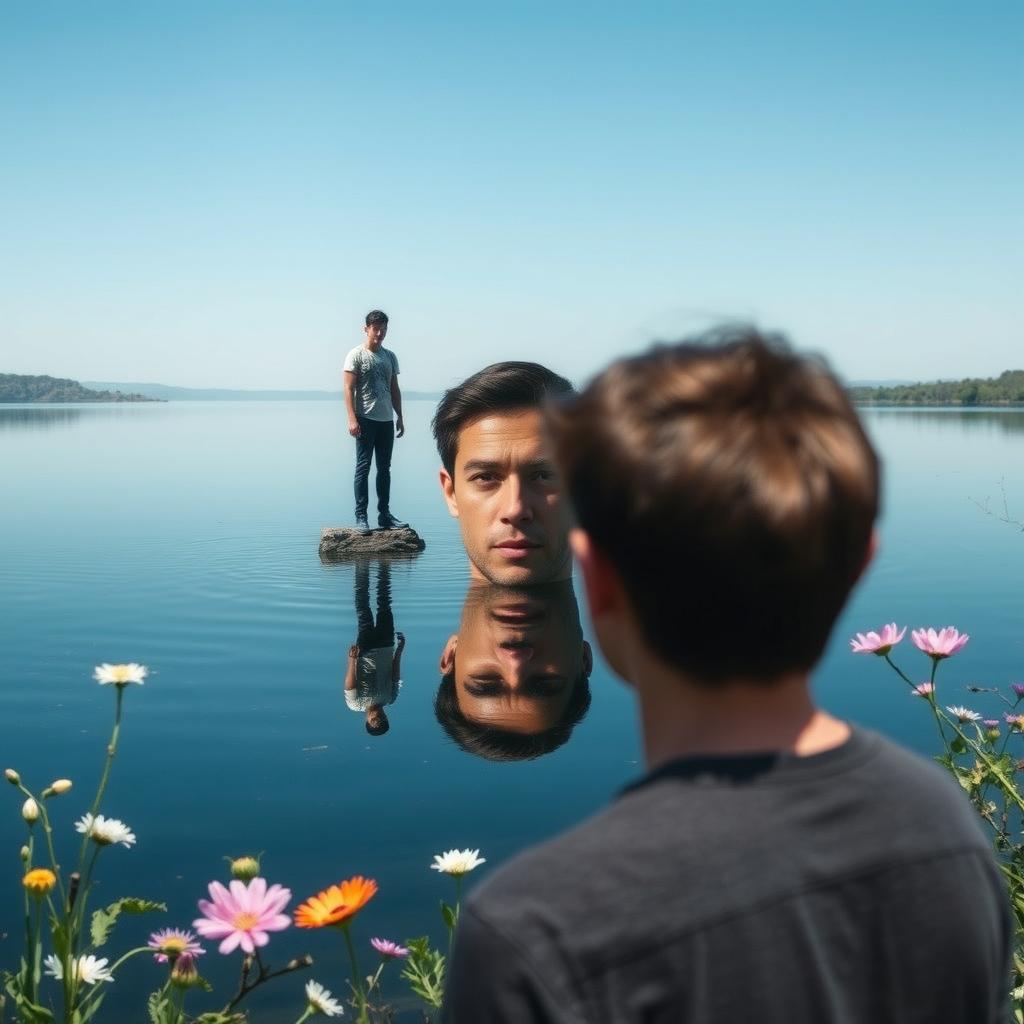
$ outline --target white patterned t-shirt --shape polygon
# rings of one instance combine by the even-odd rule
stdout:
[[[393,419],[394,411],[391,399],[391,381],[399,372],[398,360],[394,353],[382,347],[374,353],[361,344],[349,352],[345,359],[344,370],[356,374],[354,405],[356,415],[373,420],[387,422]]]

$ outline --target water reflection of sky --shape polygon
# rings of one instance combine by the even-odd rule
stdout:
[[[348,649],[359,631],[354,564],[322,565],[316,555],[320,528],[350,519],[352,451],[340,403],[253,402],[87,407],[0,407],[0,451],[4,488],[0,511],[0,759],[39,783],[70,776],[77,787],[57,806],[59,841],[65,842],[96,778],[111,711],[110,694],[89,680],[99,661],[141,660],[154,669],[145,687],[129,695],[123,743],[107,805],[140,835],[137,849],[108,851],[103,895],[161,896],[171,904],[167,925],[185,924],[223,855],[266,849],[267,876],[294,888],[297,900],[349,873],[370,873],[382,886],[361,932],[404,938],[433,926],[438,897],[448,894],[428,867],[432,853],[455,846],[482,847],[490,866],[591,811],[640,770],[633,703],[597,655],[590,681],[592,705],[567,742],[544,757],[519,763],[485,761],[458,748],[438,725],[435,709],[444,645],[462,626],[468,579],[458,533],[439,496],[429,425],[433,402],[408,402],[407,435],[395,445],[393,505],[428,541],[421,557],[390,564],[390,598],[395,628],[405,634],[401,694],[390,708],[388,734],[371,737],[343,696]],[[885,461],[886,494],[880,553],[839,624],[816,681],[819,695],[832,709],[930,752],[930,725],[881,663],[848,654],[847,637],[892,619],[910,626],[955,624],[973,637],[966,650],[941,668],[940,685],[959,703],[966,684],[1024,680],[1024,617],[1019,592],[1024,536],[981,511],[974,502],[996,495],[1002,478],[1011,512],[1024,513],[1023,412],[871,409],[864,415]],[[292,932],[275,939],[275,959],[311,949],[322,981],[340,975],[341,961],[326,941]],[[111,1013],[153,985],[142,963],[107,996]],[[13,790],[0,807],[0,846],[15,850],[22,840]],[[271,986],[254,1020],[277,1020],[297,996]],[[0,906],[0,934],[18,935],[12,875]],[[905,644],[897,653],[912,675],[925,673],[928,664]],[[146,923],[126,922],[124,941],[144,935]],[[0,939],[0,963],[10,964],[14,938]],[[223,984],[227,967],[211,956],[210,973]]]

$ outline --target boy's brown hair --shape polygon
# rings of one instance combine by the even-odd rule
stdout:
[[[549,418],[556,454],[579,525],[617,570],[648,642],[661,658],[700,681],[712,683],[733,677],[770,681],[789,671],[810,669],[821,656],[832,626],[866,562],[879,499],[879,461],[845,392],[822,360],[795,355],[783,338],[747,328],[722,328],[701,337],[616,362],[591,382],[581,394],[551,407]]]

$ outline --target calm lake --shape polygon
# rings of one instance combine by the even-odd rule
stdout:
[[[406,637],[400,694],[388,710],[390,731],[373,738],[343,698],[346,655],[357,634],[354,566],[321,564],[316,548],[321,527],[351,522],[353,449],[340,401],[0,407],[0,767],[15,766],[33,788],[67,776],[76,788],[50,805],[60,850],[78,851],[72,822],[89,808],[112,718],[113,693],[90,680],[94,664],[137,660],[151,667],[145,686],[128,690],[121,750],[103,809],[133,827],[138,845],[104,851],[95,902],[129,894],[167,901],[169,914],[122,922],[112,945],[123,950],[156,927],[189,925],[209,879],[225,877],[224,856],[265,850],[264,875],[293,889],[292,905],[345,876],[365,873],[381,888],[354,926],[368,966],[370,936],[402,939],[428,932],[441,941],[438,899],[451,897],[450,880],[428,869],[434,854],[451,847],[479,847],[487,862],[470,880],[600,806],[643,768],[630,697],[597,656],[591,680],[592,705],[568,742],[547,756],[520,764],[487,762],[460,750],[440,729],[433,710],[443,644],[458,628],[469,579],[458,533],[441,500],[429,424],[433,402],[407,402],[407,435],[395,444],[392,506],[428,543],[422,555],[390,565],[393,623]],[[1024,520],[1024,413],[1018,410],[865,410],[865,418],[886,464],[881,551],[837,629],[816,680],[819,699],[833,711],[930,754],[933,728],[924,708],[880,661],[849,655],[848,637],[892,620],[911,627],[955,625],[972,636],[966,649],[939,670],[942,702],[995,708],[964,688],[1024,681],[1024,534],[977,507],[1002,512],[1002,477],[1011,518]],[[344,991],[340,935],[291,929],[273,937],[266,956],[276,965],[306,950],[318,961],[313,969],[270,984],[250,998],[254,1021],[294,1020],[302,1010],[304,981],[315,978],[339,995]],[[21,945],[19,849],[24,833],[16,791],[0,790],[0,968],[15,968]],[[146,956],[131,961],[111,988],[100,1020],[142,1019],[144,994],[162,984],[163,972]],[[223,994],[239,963],[211,948],[200,967]],[[913,677],[927,678],[928,661],[911,647],[909,633],[897,659]],[[222,1004],[194,994],[189,1007]],[[392,965],[390,991],[402,992]]]

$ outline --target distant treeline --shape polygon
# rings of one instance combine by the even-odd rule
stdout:
[[[84,402],[142,402],[155,400],[136,394],[128,394],[118,391],[98,391],[87,388],[77,381],[43,375],[28,375],[0,374],[0,403],[26,403],[30,402],[51,403]]]
[[[998,378],[971,378],[958,381],[945,381],[900,385],[888,387],[855,387],[850,390],[855,402],[865,404],[991,406],[1024,405],[1024,370],[1006,370]]]

